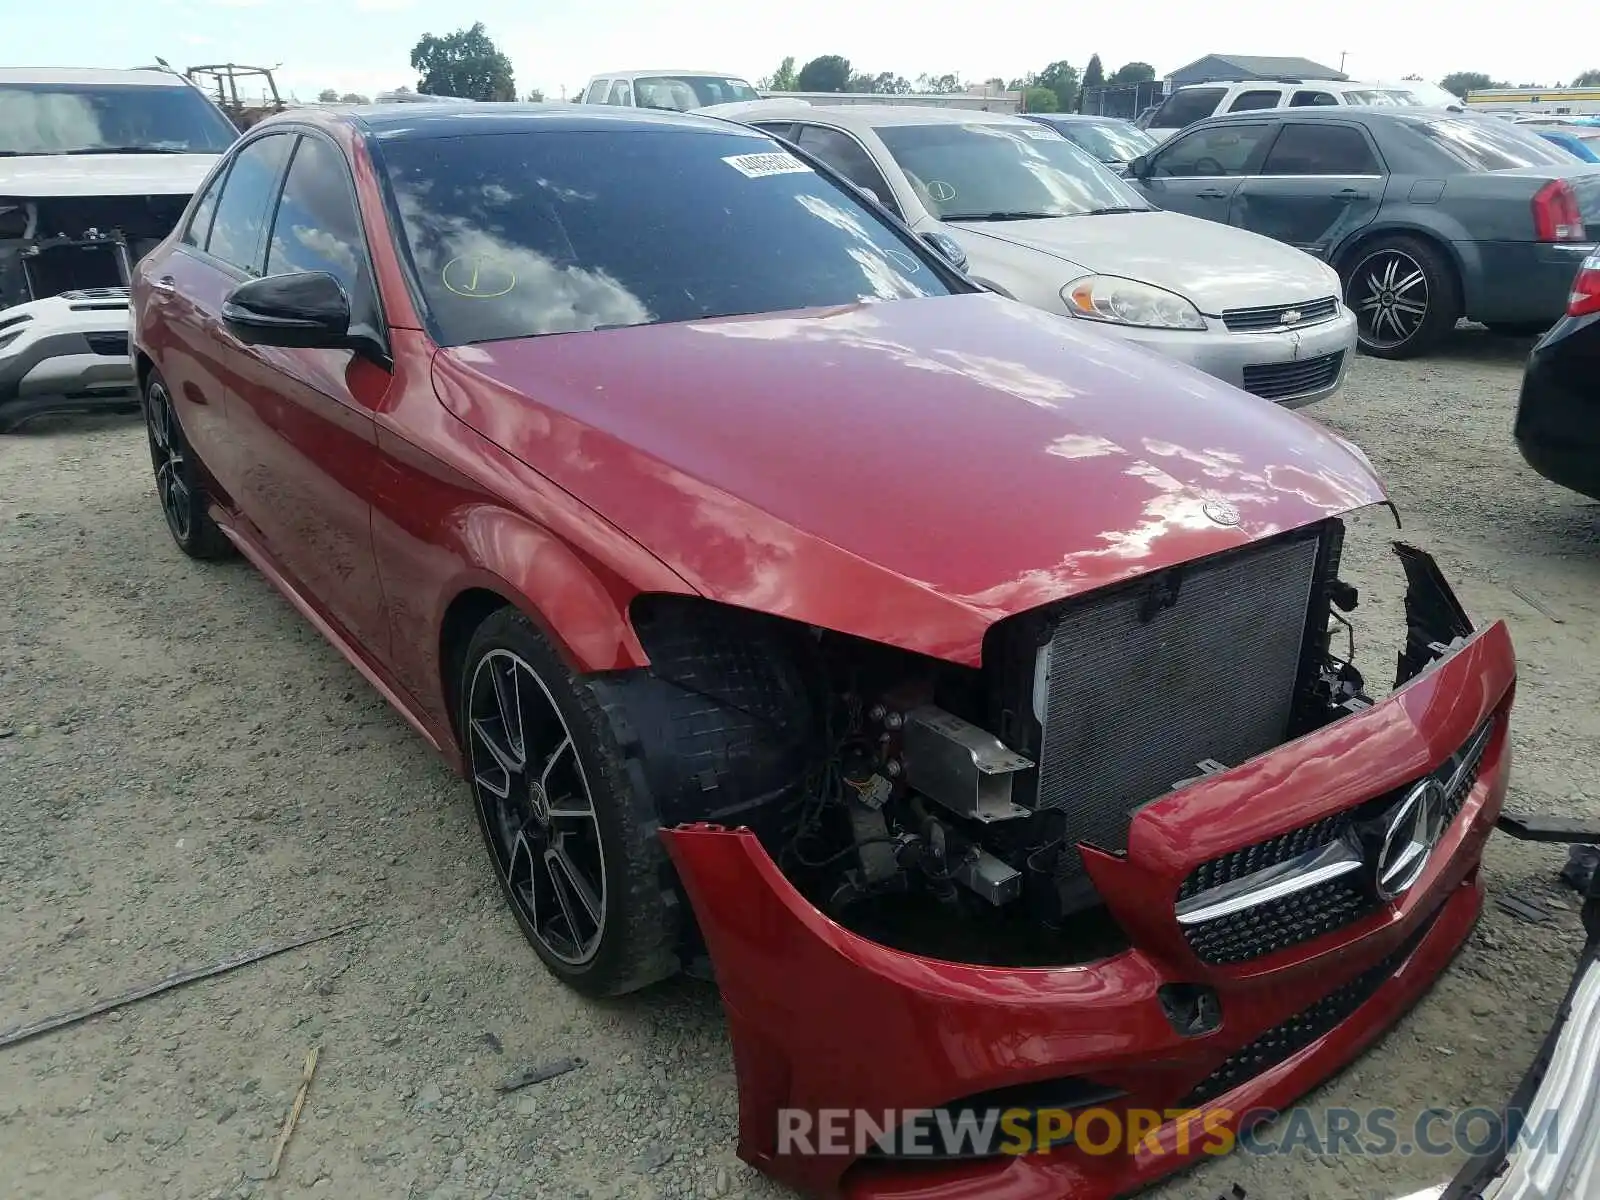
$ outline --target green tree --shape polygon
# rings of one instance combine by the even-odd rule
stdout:
[[[1600,86],[1600,68],[1586,70],[1573,79],[1571,86],[1576,87],[1593,87]]]
[[[1120,67],[1109,78],[1108,82],[1115,85],[1127,85],[1153,81],[1156,77],[1155,70],[1150,64],[1136,61],[1127,63]]]
[[[337,102],[339,98],[338,92],[332,88],[324,88],[318,95],[318,102],[327,103]]]
[[[864,73],[854,73],[849,77],[844,91],[852,93],[872,93],[875,89],[875,76]]]
[[[1024,111],[1031,112],[1052,112],[1059,111],[1056,93],[1047,87],[1032,86],[1025,89],[1023,97],[1024,101]]]
[[[903,77],[891,72],[882,72],[875,77],[871,90],[880,94],[909,94],[912,90],[912,85]]]
[[[963,87],[958,76],[954,74],[931,75],[922,73],[915,80],[915,90],[924,94],[948,94],[962,91]]]
[[[417,89],[421,93],[485,101],[510,101],[516,98],[512,64],[487,35],[482,21],[443,37],[424,34],[411,52],[410,64],[420,74]]]
[[[1077,70],[1065,60],[1059,60],[1048,65],[1034,77],[1033,82],[1035,86],[1048,88],[1055,94],[1057,102],[1057,111],[1070,112],[1074,109],[1079,89],[1079,76]]]
[[[1497,82],[1487,73],[1470,71],[1452,72],[1439,80],[1438,85],[1456,96],[1464,97],[1470,92],[1506,86],[1503,82]]]
[[[1098,53],[1092,55],[1083,73],[1081,88],[1085,90],[1102,86],[1106,83],[1104,68]]]
[[[802,67],[798,73],[796,90],[804,92],[842,92],[847,90],[852,74],[849,61],[840,55],[824,55],[811,60]]]
[[[350,92],[342,94],[339,98],[340,102],[355,105],[364,105],[370,103],[369,98],[359,93]]]
[[[545,98],[544,94],[541,89],[533,88],[527,94],[525,99],[530,102],[543,102]]]
[[[1423,81],[1423,77],[1419,74],[1412,73],[1402,77],[1402,81]]]
[[[799,91],[797,73],[795,67],[795,60],[793,56],[786,56],[782,60],[778,69],[770,76],[761,81],[758,90],[765,91]]]

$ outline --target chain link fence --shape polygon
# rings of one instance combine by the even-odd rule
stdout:
[[[1083,114],[1133,119],[1147,107],[1160,103],[1163,98],[1163,81],[1154,80],[1128,85],[1107,85],[1085,89],[1082,95],[1081,110]]]

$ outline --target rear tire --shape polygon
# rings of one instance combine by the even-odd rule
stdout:
[[[638,760],[621,746],[592,688],[569,669],[543,634],[518,610],[503,607],[484,620],[467,645],[458,692],[460,738],[481,831],[504,896],[522,932],[552,974],[582,994],[610,997],[633,991],[677,973],[677,906],[655,812],[646,797]]]
[[[205,489],[200,464],[184,436],[166,386],[158,372],[152,371],[143,388],[141,401],[156,480],[158,498],[172,538],[185,555],[198,560],[212,560],[230,557],[236,551],[209,514],[210,499]]]
[[[1462,302],[1454,267],[1443,251],[1427,241],[1399,234],[1363,244],[1350,256],[1344,273],[1346,303],[1357,316],[1359,348],[1369,355],[1390,359],[1406,359],[1428,353],[1453,329],[1461,314]]]

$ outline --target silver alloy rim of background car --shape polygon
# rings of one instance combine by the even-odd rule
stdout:
[[[507,884],[514,903],[542,946],[559,962],[582,967],[596,955],[605,929],[606,897],[603,847],[593,799],[567,723],[543,681],[523,659],[510,650],[496,649],[485,654],[474,670],[468,697],[469,756],[474,792],[491,844],[496,867]]]
[[[1420,263],[1402,251],[1386,248],[1363,260],[1352,275],[1351,300],[1358,317],[1362,340],[1371,345],[1387,348],[1399,347],[1416,335],[1426,318],[1430,298],[1426,274]]]
[[[160,503],[170,528],[180,542],[187,541],[190,531],[190,492],[184,477],[185,459],[172,410],[169,396],[162,384],[154,382],[147,391],[147,428]]]

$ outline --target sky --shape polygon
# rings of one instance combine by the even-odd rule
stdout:
[[[281,90],[312,100],[324,88],[367,94],[417,82],[408,53],[423,33],[444,34],[478,20],[512,61],[520,93],[536,87],[554,100],[608,69],[715,69],[757,80],[792,54],[798,65],[821,54],[843,54],[857,71],[961,75],[962,79],[1015,78],[1063,57],[1080,68],[1098,52],[1108,73],[1127,60],[1150,62],[1160,76],[1208,53],[1294,55],[1343,69],[1355,79],[1392,81],[1414,72],[1433,82],[1452,70],[1480,70],[1509,82],[1553,84],[1600,65],[1600,45],[1587,38],[1551,37],[1547,22],[1497,19],[1486,3],[1457,3],[1446,18],[1436,6],[1390,0],[1327,0],[1311,5],[1269,0],[1142,0],[1138,3],[1084,5],[1065,0],[1015,0],[991,6],[947,0],[806,0],[798,6],[707,0],[676,4],[653,0],[182,0],[67,0],[64,7],[0,0],[6,31],[0,66],[142,66],[158,55],[176,67],[228,61],[275,67]]]

